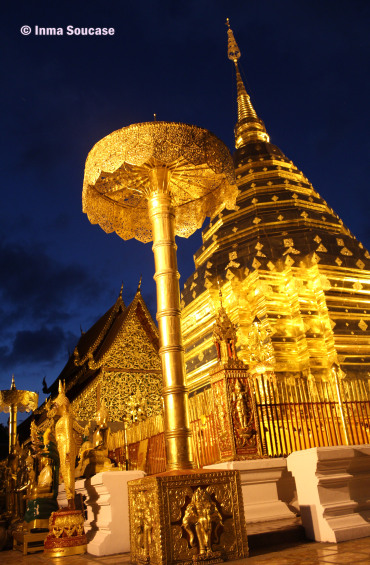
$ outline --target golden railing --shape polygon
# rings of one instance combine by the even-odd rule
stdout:
[[[213,407],[213,399],[211,389],[209,388],[189,398],[190,422],[193,441],[193,449],[195,456],[195,463],[197,467],[201,467],[212,464],[220,460],[220,454],[218,446],[218,436]]]
[[[370,443],[370,404],[367,384],[360,380],[344,381],[340,382],[337,387],[332,382],[312,382],[302,378],[275,379],[270,376],[260,375],[251,378],[260,437],[262,455],[273,457],[286,456],[294,451],[317,447]],[[197,468],[220,462],[220,454],[218,446],[218,434],[211,388],[208,388],[189,398],[189,406],[193,446]],[[165,471],[165,452],[162,416],[155,416],[128,429],[129,456],[131,467],[136,469],[140,443],[148,439],[144,471],[149,475]],[[112,434],[110,447],[111,453],[118,462],[124,462],[124,441],[123,431]]]
[[[129,469],[137,469],[140,444],[145,444],[145,456],[143,462],[143,470],[148,474],[155,474],[165,471],[166,467],[166,462],[164,436],[164,425],[162,413],[135,424],[128,428],[126,432],[127,436],[129,465]],[[125,435],[123,429],[111,434],[108,447],[110,456],[118,463],[124,464],[125,460]]]
[[[317,447],[370,443],[370,405],[369,396],[364,382],[360,380],[344,381],[338,384],[327,382],[311,382],[304,378],[275,380],[262,375],[253,378],[253,384],[262,451],[262,454],[274,457],[285,456],[294,451]]]

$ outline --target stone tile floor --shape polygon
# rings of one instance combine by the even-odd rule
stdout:
[[[232,565],[296,565],[300,564],[309,565],[326,565],[337,564],[370,565],[370,537],[339,543],[338,544],[310,542],[306,541],[252,550],[249,558],[228,563]],[[31,554],[25,556],[19,551],[8,550],[0,552],[0,565],[50,565],[54,564],[67,565],[121,565],[130,563],[130,554],[124,554],[101,557],[97,557],[86,554],[84,555],[59,558],[51,558],[44,556],[42,552]]]

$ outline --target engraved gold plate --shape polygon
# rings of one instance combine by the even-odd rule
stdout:
[[[198,562],[209,564],[227,560],[235,560],[248,556],[248,545],[239,474],[237,471],[228,471],[208,472],[199,470],[185,473],[168,473],[128,482],[129,496],[131,554],[131,561],[138,564],[145,563],[156,565],[187,565]]]

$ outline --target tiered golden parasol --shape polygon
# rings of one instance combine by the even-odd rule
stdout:
[[[153,241],[157,295],[157,315],[161,343],[160,352],[162,360],[166,452],[168,470],[193,468],[185,382],[184,349],[182,343],[180,320],[180,301],[175,236],[188,237],[201,226],[206,216],[215,216],[224,208],[233,209],[238,191],[235,180],[233,163],[228,149],[216,136],[201,128],[185,124],[156,121],[132,125],[114,132],[97,143],[90,152],[86,162],[83,192],[83,209],[92,223],[97,223],[107,232],[115,232],[125,240],[135,238],[143,242]]]
[[[18,390],[15,385],[14,376],[13,374],[12,379],[11,388],[8,390],[4,390],[0,391],[0,411],[3,412],[9,413],[9,453],[12,453],[17,441],[17,415],[18,411],[22,412],[26,411],[27,412],[35,410],[38,405],[38,394],[34,392],[22,390]]]

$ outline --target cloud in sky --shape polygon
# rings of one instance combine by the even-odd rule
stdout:
[[[5,369],[16,370],[19,364],[46,364],[50,365],[55,361],[59,361],[60,357],[66,358],[66,352],[74,347],[78,337],[70,332],[66,332],[61,326],[51,326],[50,328],[43,326],[34,330],[19,330],[14,333],[11,348],[3,347],[0,348],[0,369]]]
[[[14,370],[18,365],[44,363],[50,364],[62,357],[66,360],[67,350],[74,347],[77,337],[72,329],[78,327],[82,309],[94,304],[101,298],[104,292],[103,282],[77,264],[65,264],[52,257],[36,243],[29,244],[4,240],[0,244],[0,270],[2,274],[0,281],[0,294],[2,308],[0,326],[0,370]]]

